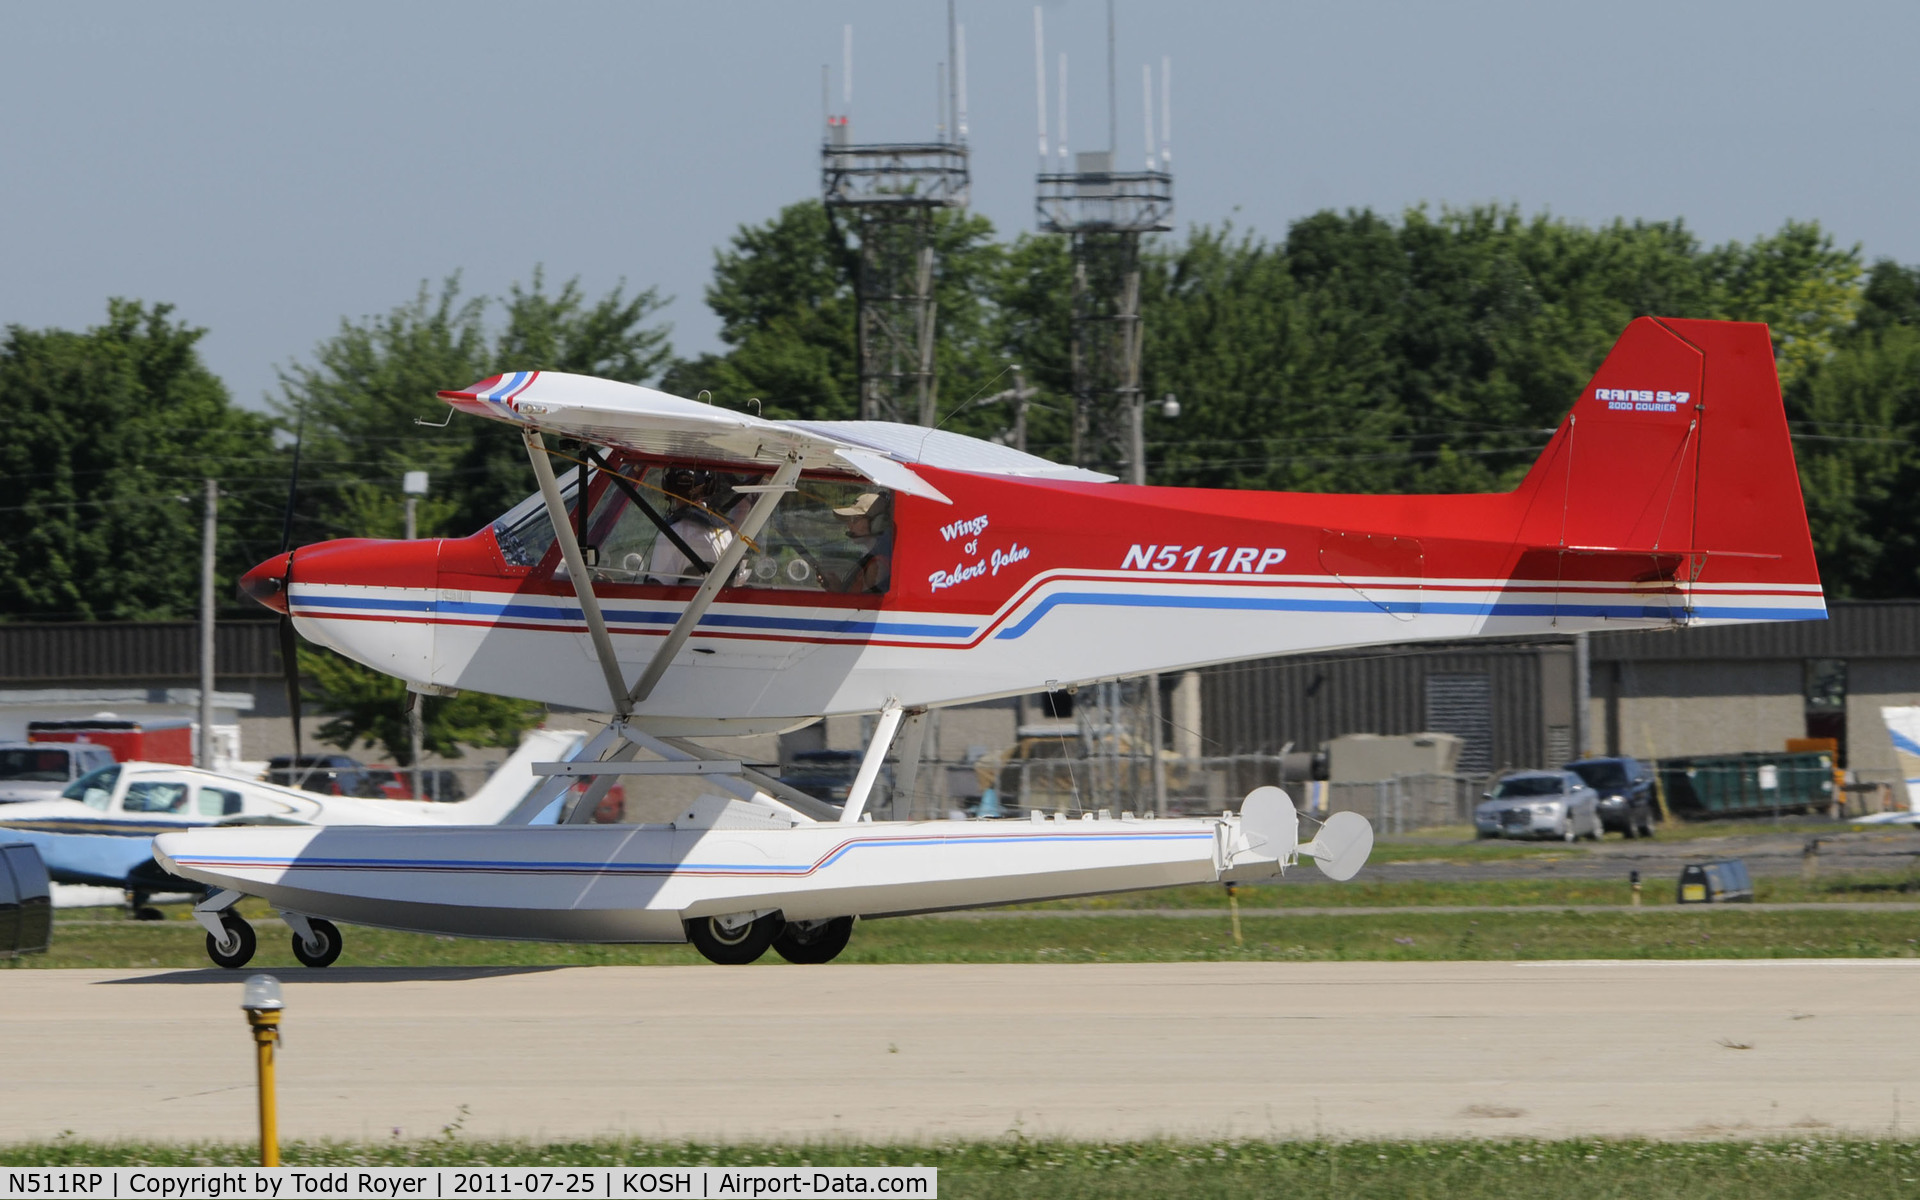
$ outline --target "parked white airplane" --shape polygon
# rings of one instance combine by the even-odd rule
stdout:
[[[146,904],[152,893],[194,890],[194,886],[169,875],[154,860],[151,842],[156,834],[205,826],[477,826],[497,823],[518,807],[532,788],[545,779],[532,771],[535,762],[571,756],[585,738],[576,731],[534,730],[469,800],[453,803],[326,796],[169,763],[127,762],[102,767],[71,783],[57,799],[19,802],[0,807],[0,838],[36,844],[54,882],[115,888],[127,892],[136,916],[156,916]]]
[[[1879,709],[1889,734],[1902,777],[1908,808],[1901,810],[1870,815],[1854,820],[1854,824],[1920,824],[1920,706],[1887,706]]]

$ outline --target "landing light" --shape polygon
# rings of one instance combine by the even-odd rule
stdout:
[[[247,978],[243,986],[243,998],[241,1007],[249,1012],[276,1011],[283,1008],[280,982],[275,977],[265,974],[256,974]]]

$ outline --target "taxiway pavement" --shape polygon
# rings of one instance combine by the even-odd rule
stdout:
[[[883,1140],[1062,1135],[1073,1137],[1647,1135],[1665,1138],[1911,1132],[1920,1121],[1920,1053],[1911,1037],[1919,959],[1549,963],[1334,963],[354,969],[286,972],[280,1098],[283,1138],[424,1138],[456,1123],[460,1136]],[[239,1005],[241,972],[28,970],[0,972],[6,1029],[0,1141],[54,1138],[248,1140],[254,1131],[252,1046]]]

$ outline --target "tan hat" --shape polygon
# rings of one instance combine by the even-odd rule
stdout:
[[[847,506],[833,509],[834,515],[851,518],[856,517],[869,516],[882,497],[877,493],[863,493]]]

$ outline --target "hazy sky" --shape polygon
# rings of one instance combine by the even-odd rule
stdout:
[[[703,3],[108,4],[0,1],[0,324],[78,327],[99,322],[109,295],[168,302],[209,331],[204,354],[244,403],[259,404],[279,365],[303,358],[345,318],[383,311],[456,269],[472,290],[496,293],[543,263],[551,280],[577,275],[595,295],[622,279],[671,294],[677,351],[712,349],[717,325],[702,300],[716,245],[818,189],[822,65],[831,64],[837,109],[842,25],[854,25],[855,140],[924,139],[935,127],[935,64],[947,54],[942,2]],[[1791,218],[1815,218],[1869,255],[1919,263],[1920,5],[1909,3],[1278,3],[1258,0],[1118,1],[1119,164],[1136,167],[1143,153],[1141,65],[1171,55],[1177,223],[1232,221],[1272,238],[1314,209],[1507,202],[1584,221],[1682,217],[1707,241],[1752,238]],[[1036,125],[1032,4],[959,0],[966,33],[975,208],[1008,234],[1031,228]],[[1069,53],[1072,148],[1107,144],[1104,0],[1052,0],[1045,8],[1050,94],[1058,52]]]

